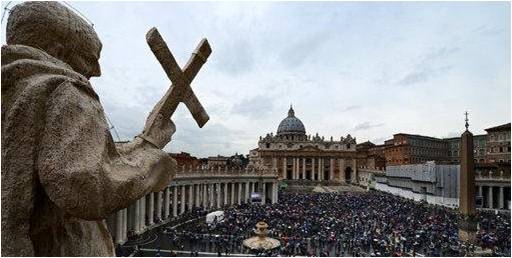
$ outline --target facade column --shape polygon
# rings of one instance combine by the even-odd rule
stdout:
[[[173,186],[173,199],[172,203],[173,211],[172,210],[173,214],[173,217],[177,217],[178,213],[177,212],[178,205],[177,207],[177,193],[178,195],[177,187],[179,186],[175,185],[177,186]]]
[[[230,183],[231,188],[231,192],[230,205],[234,205],[235,203],[235,183]]]
[[[358,179],[357,166],[356,159],[353,159],[352,162],[352,168],[353,168],[351,181],[354,183],[357,183],[359,180]]]
[[[282,178],[284,179],[288,179],[287,176],[287,158],[285,157],[282,158],[283,164],[283,173]]]
[[[315,159],[317,158],[313,157],[311,159],[311,180],[314,181],[315,179]]]
[[[272,169],[277,169],[277,159],[278,158],[274,157],[272,159]]]
[[[490,186],[488,188],[488,208],[493,209],[493,188],[494,187]]]
[[[194,198],[195,198],[194,191],[194,184],[190,184],[189,187],[189,196],[188,200],[187,204],[188,202],[189,211],[190,211],[195,207],[195,203]]]
[[[500,209],[504,209],[504,187],[500,186],[499,189],[498,202],[499,200],[498,207],[496,208]]]
[[[305,179],[306,179],[306,159],[304,156],[302,159],[302,178]]]
[[[334,172],[334,159],[332,158],[330,158],[330,162],[329,175],[329,180],[331,181],[333,180]]]
[[[266,182],[263,182],[262,185],[262,204],[265,204],[266,202]]]
[[[224,205],[228,205],[228,183],[223,183],[223,195]]]
[[[479,197],[483,196],[483,189],[482,185],[479,185],[478,188],[478,196],[481,196]]]
[[[170,196],[170,186],[167,186],[163,192],[163,208],[164,210],[163,215],[164,217],[163,218],[164,220],[169,218],[170,216],[170,208],[171,210],[170,201],[171,203]],[[157,213],[160,218],[162,214],[162,194],[160,191],[157,196],[159,196],[158,197],[157,201],[161,203],[160,204],[158,208],[157,207],[158,211]]]
[[[295,180],[296,178],[296,158],[292,158],[292,179]]]
[[[148,213],[149,225],[153,225],[154,223],[154,194],[152,191],[149,195],[149,209]]]
[[[251,193],[254,192],[256,192],[255,186],[256,186],[255,182],[251,182]]]
[[[278,184],[279,183],[275,182],[273,183],[272,184],[272,204],[274,204],[278,202]]]
[[[321,165],[322,161],[320,157],[318,159],[318,172],[317,170],[318,178],[319,182],[321,179],[321,174],[322,170],[321,169]]]
[[[123,210],[120,210],[116,212],[116,225],[115,230],[116,228],[115,237],[115,243],[120,244],[123,242],[122,234],[123,230]]]
[[[246,182],[245,185],[245,199],[244,203],[249,203],[250,197],[250,182]]]
[[[340,169],[339,167],[340,173],[340,181],[344,183],[346,181],[345,174],[345,161],[342,157],[339,161],[339,163]]]

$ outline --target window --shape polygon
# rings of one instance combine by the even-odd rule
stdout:
[[[270,143],[266,143],[266,148],[270,148]]]
[[[350,150],[351,145],[349,144],[346,145],[348,150],[349,148]]]

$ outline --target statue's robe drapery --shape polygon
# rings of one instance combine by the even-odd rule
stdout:
[[[73,71],[71,67],[40,50],[23,45],[8,45],[2,47],[2,86],[1,90],[2,140],[1,188],[2,194],[2,238],[1,247],[3,256],[114,256],[113,242],[104,219],[117,210],[127,207],[138,199],[156,188],[162,188],[172,179],[175,169],[175,161],[162,151],[142,144],[131,143],[116,145],[111,136],[99,98],[86,78]]]

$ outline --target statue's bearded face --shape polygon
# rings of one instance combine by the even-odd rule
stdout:
[[[88,79],[92,77],[97,77],[101,75],[101,71],[99,61],[101,49],[101,44],[99,44],[99,48],[91,50],[91,49],[79,51],[72,51],[75,53],[70,53],[67,57],[68,60],[63,60],[72,66],[75,71],[80,73]]]
[[[12,10],[7,23],[6,35],[8,44],[18,44],[30,46],[44,51],[56,58],[68,64],[77,72],[88,78],[101,75],[99,63],[100,54],[102,45],[92,26],[79,16],[58,2],[27,2],[16,5]]]

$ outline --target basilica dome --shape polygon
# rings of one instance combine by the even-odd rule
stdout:
[[[306,133],[305,128],[301,120],[296,117],[295,117],[293,108],[290,105],[290,108],[288,112],[288,117],[282,120],[278,127],[277,134],[278,135],[288,135],[292,134],[297,135],[305,135]]]

